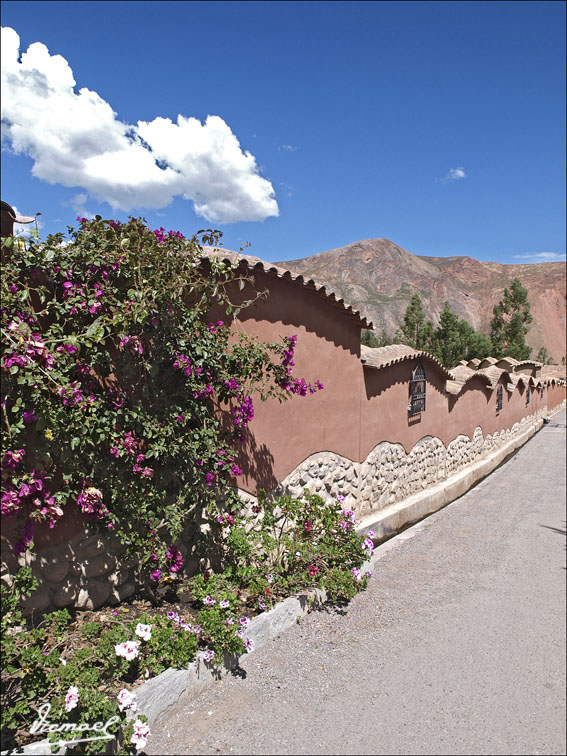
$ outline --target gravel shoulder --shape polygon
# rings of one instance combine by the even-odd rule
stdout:
[[[242,677],[228,676],[190,703],[183,700],[154,728],[146,750],[147,754],[565,754],[565,720],[565,611],[565,414],[563,410],[505,464],[453,504],[375,550],[375,575],[368,588],[347,606],[314,611],[276,639],[245,658]]]

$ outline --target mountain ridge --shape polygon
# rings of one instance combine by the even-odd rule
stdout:
[[[388,239],[377,238],[362,240],[308,257],[274,263],[327,286],[372,320],[378,333],[384,328],[390,337],[402,322],[405,311],[414,291],[420,295],[426,315],[436,325],[446,300],[458,316],[465,319],[478,331],[489,334],[493,306],[502,298],[504,288],[517,276],[527,290],[534,320],[526,338],[534,358],[542,345],[557,364],[566,353],[566,287],[565,264],[561,262],[510,264],[480,261],[468,256],[443,257],[415,255]]]

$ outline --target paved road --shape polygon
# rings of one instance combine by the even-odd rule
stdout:
[[[155,754],[565,754],[565,643],[566,639],[565,548],[565,412],[561,412],[504,465],[462,498],[378,549],[375,575],[366,591],[355,598],[344,612],[326,610],[313,612],[279,638],[245,658],[246,679],[227,677],[188,706],[180,706],[152,733],[146,752]]]

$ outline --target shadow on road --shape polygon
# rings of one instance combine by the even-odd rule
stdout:
[[[567,536],[567,530],[550,526],[542,525],[539,526],[553,531],[561,535]]]
[[[567,529],[563,529],[551,526],[543,525],[540,524],[539,526],[550,530],[560,535],[567,536]],[[567,570],[566,566],[562,567],[563,570]],[[566,543],[565,549],[567,550],[567,545]]]

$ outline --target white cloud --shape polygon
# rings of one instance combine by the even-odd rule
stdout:
[[[283,182],[280,182],[281,187],[286,191],[288,197],[290,197],[294,196],[295,191],[294,187],[282,181]]]
[[[80,193],[71,198],[71,199],[67,204],[71,206],[78,216],[87,218],[88,219],[92,219],[95,217],[94,214],[86,210],[85,205],[87,201],[88,197],[86,193]]]
[[[282,151],[281,150],[289,152],[293,152],[297,150],[297,147],[289,144],[278,145],[278,150]]]
[[[67,61],[60,55],[50,55],[46,46],[38,42],[32,44],[19,60],[19,36],[12,28],[2,28],[2,131],[14,152],[29,155],[34,161],[32,175],[49,183],[84,189],[97,199],[125,212],[140,208],[156,209],[166,207],[177,195],[193,201],[196,213],[212,222],[258,221],[279,214],[272,183],[261,176],[254,155],[241,149],[238,139],[220,116],[208,116],[205,122],[179,115],[176,124],[166,117],[130,125],[119,120],[109,104],[95,92],[82,87],[76,94],[73,73]]]
[[[455,168],[451,168],[441,181],[445,183],[456,180],[466,178],[467,176],[465,170],[461,165]]]
[[[541,261],[561,261],[565,260],[566,255],[561,253],[551,252],[540,252],[538,253],[528,253],[518,254],[514,255],[514,258],[521,259],[533,259]]]

